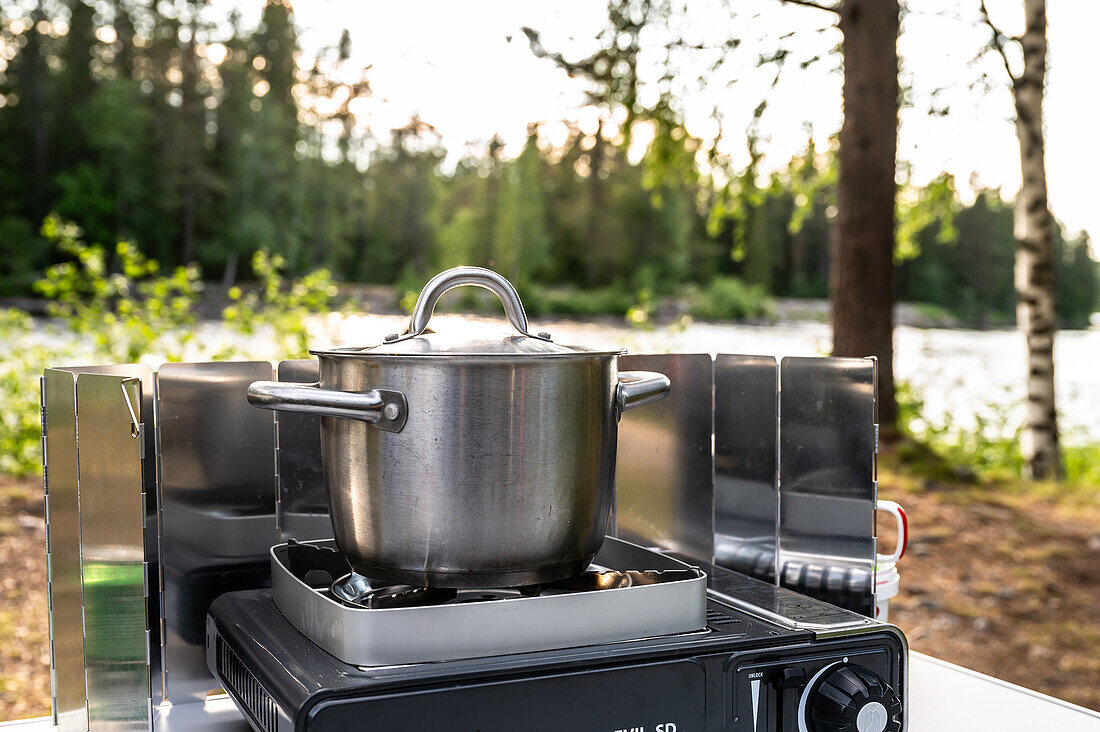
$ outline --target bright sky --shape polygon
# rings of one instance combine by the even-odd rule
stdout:
[[[369,65],[374,96],[368,106],[370,126],[378,133],[403,124],[413,112],[437,127],[452,155],[460,155],[467,142],[482,142],[499,132],[513,153],[523,144],[527,122],[577,118],[576,108],[583,103],[583,86],[546,61],[533,57],[519,28],[526,25],[542,31],[547,45],[577,56],[593,49],[593,38],[605,22],[605,3],[600,0],[483,0],[461,3],[444,0],[297,0],[294,5],[306,53],[335,42],[344,27],[351,29],[354,67]],[[912,107],[903,110],[898,155],[912,165],[916,182],[923,182],[946,170],[965,188],[972,181],[1013,194],[1019,186],[1018,149],[1011,121],[1011,97],[1003,85],[986,94],[967,88],[983,69],[998,83],[1005,81],[999,60],[992,57],[977,65],[969,63],[988,35],[974,24],[978,0],[912,0],[899,47],[903,57],[902,83],[912,87]],[[738,84],[727,88],[724,76],[703,89],[693,88],[690,70],[683,74],[689,126],[698,134],[710,134],[706,114],[716,104],[726,113],[730,155],[744,161],[742,131],[769,80],[752,69],[754,56],[784,42],[793,47],[796,62],[769,97],[769,108],[760,127],[768,157],[779,166],[805,145],[808,128],[820,142],[838,129],[841,117],[840,77],[832,60],[798,71],[797,59],[825,53],[839,41],[838,31],[813,32],[831,22],[829,15],[813,9],[782,5],[776,0],[734,0],[742,19],[759,12],[756,19],[737,28],[715,0],[694,0],[684,32],[714,43],[732,35],[752,35],[727,70],[742,76]],[[1100,154],[1095,135],[1100,87],[1095,78],[1095,29],[1100,27],[1100,1],[1048,0],[1050,59],[1046,113],[1050,198],[1053,212],[1072,231],[1089,230],[1095,255],[1100,256],[1100,207],[1096,201]],[[1022,24],[1021,0],[990,0],[994,19],[1008,32],[1017,32]],[[937,106],[949,105],[949,115],[934,117],[927,114],[935,88],[948,87],[934,98]],[[258,16],[261,0],[236,0],[251,22]],[[783,42],[778,37],[792,30],[797,33]]]

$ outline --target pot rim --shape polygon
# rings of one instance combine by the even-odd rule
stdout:
[[[357,347],[344,347],[331,349],[310,349],[309,353],[314,356],[340,359],[381,360],[417,360],[444,361],[456,358],[492,361],[523,362],[533,360],[576,360],[592,358],[605,358],[621,356],[627,353],[626,349],[598,351],[592,350],[544,353],[500,353],[454,352],[404,353],[386,353],[375,350],[367,350]]]

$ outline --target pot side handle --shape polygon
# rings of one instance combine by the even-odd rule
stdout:
[[[671,382],[666,375],[654,372],[638,371],[625,371],[618,374],[618,383],[616,389],[616,401],[620,414],[631,409],[661,400],[670,392]]]
[[[282,411],[299,412],[320,416],[354,419],[366,422],[383,431],[400,432],[405,425],[408,415],[408,405],[405,395],[397,390],[373,389],[362,392],[347,392],[320,388],[318,383],[308,384],[265,381],[251,383],[246,391],[249,404],[259,408]]]

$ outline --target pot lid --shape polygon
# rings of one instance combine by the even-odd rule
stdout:
[[[567,353],[588,352],[585,348],[567,346],[554,343],[546,337],[523,335],[512,332],[503,332],[498,335],[484,333],[473,335],[468,333],[456,334],[427,331],[421,335],[398,337],[379,345],[358,350],[366,354],[444,354],[497,355]]]
[[[602,351],[553,343],[549,333],[530,334],[526,315],[516,290],[504,277],[490,270],[476,267],[457,267],[438,274],[429,281],[419,295],[406,333],[388,335],[384,343],[367,347],[331,349],[311,351],[314,355],[334,356],[371,355],[542,355],[617,354],[623,351]],[[490,290],[500,298],[508,318],[514,330],[495,334],[485,333],[438,333],[428,329],[428,324],[440,297],[446,292],[459,286],[475,286]]]

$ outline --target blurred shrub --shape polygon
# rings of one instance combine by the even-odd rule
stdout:
[[[8,347],[0,363],[0,466],[1,474],[29,475],[41,472],[40,378],[45,367],[78,364],[179,360],[186,356],[191,359],[242,357],[294,357],[306,355],[308,346],[307,316],[329,309],[337,290],[328,271],[320,269],[294,281],[283,276],[286,264],[281,256],[259,251],[251,263],[260,281],[258,288],[247,293],[236,287],[229,292],[232,303],[223,311],[222,326],[235,333],[246,334],[273,332],[276,342],[219,344],[215,341],[195,343],[196,307],[201,286],[198,266],[179,267],[163,275],[157,262],[143,256],[131,243],[119,242],[111,253],[101,245],[85,243],[80,228],[53,215],[44,222],[41,233],[69,260],[51,267],[34,287],[49,300],[48,310],[56,320],[38,325],[26,314],[17,310],[0,310],[0,343]]]
[[[974,425],[960,425],[948,411],[939,423],[934,423],[926,416],[923,398],[917,389],[907,382],[899,381],[897,385],[898,425],[902,432],[922,442],[950,464],[965,468],[985,477],[1017,477],[1024,463],[1019,449],[1020,423],[1011,413],[1012,408],[1002,403],[991,403],[974,410]]]
[[[731,277],[718,277],[702,288],[694,288],[688,290],[689,311],[692,316],[706,320],[736,320],[774,318],[774,308],[770,297],[762,286],[746,284],[739,279]]]
[[[1022,473],[1024,461],[1020,446],[1022,428],[1010,402],[988,403],[976,410],[973,425],[960,425],[948,412],[940,423],[933,423],[924,414],[924,402],[918,391],[909,382],[899,381],[897,385],[898,424],[902,432],[917,440],[961,473],[972,472],[984,478],[1016,480]],[[1061,437],[1066,484],[1100,487],[1100,443],[1088,441],[1070,430],[1063,430]]]
[[[112,272],[106,248],[97,244],[87,244],[80,239],[82,232],[78,227],[51,214],[43,223],[41,234],[72,260],[49,267],[44,278],[35,282],[35,290],[51,300],[47,309],[51,316],[64,320],[74,332],[91,338],[100,354],[112,362],[131,363],[150,351],[152,345],[169,333],[179,336],[173,353],[165,354],[167,360],[178,360],[184,343],[192,337],[189,328],[195,321],[193,309],[202,285],[198,266],[177,267],[170,275],[162,275],[157,261],[147,258],[128,242],[119,241],[114,250],[116,271]]]
[[[296,280],[287,280],[283,275],[288,265],[281,254],[272,254],[265,248],[254,253],[251,263],[252,270],[259,279],[259,288],[246,292],[236,286],[229,288],[228,295],[232,303],[222,311],[223,323],[235,332],[251,335],[265,328],[270,329],[278,345],[278,352],[286,358],[308,358],[310,335],[307,323],[308,316],[315,313],[329,311],[337,294],[337,287],[329,271],[325,269],[316,270]]]
[[[28,475],[39,471],[41,467],[41,430],[39,404],[39,380],[45,360],[52,354],[31,339],[32,322],[29,316],[17,309],[0,310],[0,341],[8,346],[4,358],[0,360],[0,396],[4,403],[4,409],[0,411],[0,474]]]
[[[532,285],[525,288],[521,294],[525,308],[530,315],[560,315],[586,317],[609,315],[623,316],[638,303],[635,296],[620,287],[602,287],[582,290],[574,287],[560,287],[548,288]]]
[[[1063,456],[1066,480],[1071,482],[1089,486],[1100,486],[1100,442],[1090,444],[1076,444],[1063,446]]]
[[[417,297],[427,280],[416,273],[412,267],[404,267],[394,285],[394,290],[397,306],[407,314],[411,314],[414,308]]]
[[[646,288],[638,292],[637,302],[626,312],[626,320],[631,326],[647,330],[653,330],[653,325],[652,321],[657,309],[657,303],[653,298],[650,290]]]

